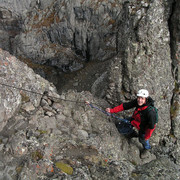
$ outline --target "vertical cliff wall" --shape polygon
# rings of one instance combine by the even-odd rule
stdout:
[[[180,77],[179,67],[180,69],[180,58],[179,60],[180,54],[180,14],[179,10],[180,6],[180,2],[178,1],[174,1],[172,8],[172,14],[169,23],[171,35],[171,40],[170,42],[171,48],[172,68],[173,76],[175,83],[175,87],[174,87],[171,109],[170,113],[171,111],[172,129],[172,133],[178,139],[177,144],[180,144],[179,138],[180,136],[179,130],[180,126],[179,120],[180,118]],[[177,153],[173,153],[173,155],[179,164],[180,160],[180,155]],[[176,146],[175,151],[178,149]]]
[[[159,123],[159,127],[156,133],[164,134],[169,134],[171,127],[170,115],[170,111],[171,99],[173,94],[172,91],[174,88],[174,82],[172,77],[171,66],[172,65],[170,43],[170,36],[168,22],[169,17],[171,13],[171,2],[166,2],[152,1],[147,7],[141,8],[136,4],[131,5],[127,3],[124,9],[124,16],[126,20],[122,21],[119,31],[119,40],[121,45],[120,48],[119,55],[113,62],[111,68],[110,77],[111,83],[109,89],[109,93],[108,98],[112,100],[121,101],[125,101],[134,98],[136,93],[139,88],[145,88],[149,90],[151,97],[157,102],[155,103],[159,110],[159,115],[160,119]]]
[[[179,70],[180,66],[180,59],[179,61],[180,53],[180,28],[179,30],[180,24],[180,15],[179,10],[180,6],[180,2],[176,1],[175,1],[172,7],[172,15],[169,22],[171,35],[171,49],[172,67],[173,77],[175,81],[174,95],[173,97],[171,110],[171,114],[173,127],[172,131],[174,132],[176,136],[179,136],[178,130],[180,126],[180,125],[178,122],[179,117],[180,113],[180,108],[179,102],[180,89],[179,91],[180,85],[180,74]]]

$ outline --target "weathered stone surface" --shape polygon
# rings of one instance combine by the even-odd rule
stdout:
[[[0,88],[1,89],[0,98],[1,103],[0,108],[0,121],[1,125],[0,129],[2,130],[3,128],[6,124],[8,119],[10,119],[20,108],[22,104],[22,109],[26,110],[27,112],[35,110],[35,107],[39,106],[40,101],[41,99],[41,95],[38,95],[43,93],[47,90],[55,88],[50,86],[49,82],[43,79],[38,75],[34,74],[33,70],[27,67],[27,65],[21,62],[7,52],[0,49],[0,83],[1,83]],[[29,91],[37,92],[38,94],[29,93],[28,90]],[[21,91],[21,88],[23,89],[27,89],[28,91],[25,91]],[[13,88],[14,86],[20,89]]]
[[[114,1],[108,3],[96,1],[80,1],[82,0],[74,1],[49,1],[45,1],[31,2],[31,7],[26,6],[27,15],[21,17],[24,19],[23,30],[16,37],[13,41],[13,53],[19,56],[30,59],[36,62],[42,63],[46,62],[52,65],[54,65],[63,69],[62,65],[72,71],[82,68],[82,64],[70,48],[74,49],[77,55],[81,55],[81,59],[92,60],[105,60],[110,58],[117,54],[117,46],[118,25],[121,17],[121,13],[123,6],[123,1],[118,2]],[[24,2],[24,7],[27,2]]]
[[[173,139],[163,139],[167,143],[165,148],[163,145],[153,144],[148,158],[144,159],[140,158],[141,145],[137,139],[129,139],[118,133],[113,120],[96,109],[93,109],[83,102],[88,101],[103,109],[109,106],[105,100],[95,98],[90,92],[84,92],[78,93],[72,90],[58,95],[51,85],[34,73],[22,63],[12,56],[13,62],[9,67],[3,66],[4,70],[8,72],[8,77],[12,76],[14,72],[10,67],[17,67],[15,72],[19,72],[18,77],[21,81],[17,81],[16,85],[21,82],[28,83],[30,89],[33,81],[33,91],[37,90],[42,92],[47,91],[44,95],[39,97],[37,105],[37,96],[33,93],[23,94],[23,98],[19,102],[20,111],[11,115],[11,117],[0,133],[1,137],[1,148],[0,155],[3,155],[3,162],[6,162],[6,168],[2,165],[0,172],[0,177],[5,178],[13,178],[17,175],[20,179],[30,177],[30,171],[35,179],[42,179],[67,178],[71,179],[89,177],[93,179],[121,179],[127,179],[132,176],[132,172],[136,171],[136,166],[146,164],[154,160],[161,154],[170,155],[174,159],[179,158],[179,147],[178,143],[173,144]],[[67,173],[61,173],[59,168],[55,166],[56,162],[61,162],[74,169],[71,175]],[[39,85],[40,81],[45,83],[44,89],[41,89]],[[2,103],[8,94],[6,89],[5,96],[1,96]],[[10,57],[9,53],[1,51],[2,54],[5,53],[6,57]],[[51,115],[47,116],[47,112],[53,112]],[[24,71],[20,71],[22,67],[26,67]],[[31,110],[32,103],[35,109]],[[114,85],[112,82],[111,86],[113,90]],[[34,77],[38,77],[34,83]],[[163,168],[159,164],[159,169]],[[171,162],[174,167],[177,166]],[[21,94],[27,93],[22,91]],[[162,172],[162,177],[165,177]],[[175,177],[170,174],[169,176]],[[179,163],[177,159],[176,163]]]
[[[168,23],[168,18],[170,14],[170,3],[165,6],[162,2],[156,1],[152,1],[147,7],[143,9],[139,9],[138,4],[134,4],[133,7],[127,3],[124,10],[124,15],[128,16],[126,23],[126,26],[121,26],[119,33],[120,39],[118,40],[122,43],[119,49],[121,51],[119,57],[115,58],[113,64],[112,62],[110,77],[110,82],[115,84],[113,90],[110,86],[108,92],[108,98],[116,105],[123,101],[128,101],[136,97],[137,90],[141,88],[145,88],[149,90],[151,97],[155,100],[155,104],[158,109],[159,107],[159,121],[157,129],[155,133],[159,138],[161,133],[161,135],[166,135],[170,133],[171,126],[170,115],[170,111],[169,113],[171,99],[173,94],[172,91],[174,87],[173,80],[171,72],[171,55],[169,43],[170,43],[170,39]],[[152,139],[158,141],[157,137]],[[131,13],[135,13],[134,17]]]
[[[131,175],[131,179],[138,179],[140,180],[147,179],[147,180],[159,178],[157,179],[178,179],[180,176],[180,171],[179,167],[174,165],[169,159],[164,157],[153,161],[148,164],[138,167]]]
[[[180,99],[179,88],[175,90],[171,107],[171,113],[172,125],[172,129],[171,129],[173,134],[178,138],[180,138],[180,134],[179,130],[180,126],[180,120],[179,122],[180,116]]]
[[[58,175],[58,169],[53,166],[57,160],[67,161],[69,165],[73,166],[74,172],[71,178],[80,177],[80,175],[76,173],[80,171],[90,177],[91,171],[83,172],[83,167],[87,168],[90,164],[92,167],[92,171],[97,173],[92,176],[99,178],[105,171],[98,172],[101,167],[106,169],[108,178],[112,167],[117,173],[119,170],[116,166],[111,164],[111,162],[115,162],[122,161],[122,165],[124,158],[139,164],[145,163],[139,158],[139,147],[129,142],[118,133],[113,122],[100,112],[92,109],[84,103],[87,100],[93,103],[98,103],[105,107],[109,105],[104,100],[96,99],[88,92],[83,92],[79,93],[71,91],[61,94],[61,96],[57,95],[49,83],[45,84],[45,89],[40,89],[39,84],[46,81],[36,75],[26,66],[15,58],[11,56],[15,60],[8,66],[3,66],[5,71],[9,71],[8,76],[11,77],[14,71],[10,71],[13,66],[17,67],[15,72],[19,72],[16,78],[22,81],[17,81],[16,85],[21,82],[27,83],[31,89],[31,83],[34,82],[33,91],[37,89],[43,91],[47,90],[48,91],[45,95],[40,97],[36,105],[37,99],[36,94],[28,92],[28,98],[22,90],[23,98],[23,103],[20,98],[20,111],[17,111],[17,114],[12,114],[13,118],[10,119],[1,132],[2,138],[7,136],[9,141],[2,141],[1,153],[6,154],[8,152],[14,157],[7,162],[15,162],[12,167],[7,165],[7,170],[2,169],[4,172],[3,177],[10,177],[12,178],[17,175],[22,178],[29,176],[29,171],[33,172],[33,178],[37,179],[45,175],[59,178],[63,177],[63,173]],[[45,114],[52,110],[55,114],[50,117]],[[10,58],[10,55],[6,52],[0,51],[6,57]],[[128,174],[124,172],[125,174],[115,176],[115,177],[128,176]],[[2,103],[6,98],[6,96],[1,97]],[[134,168],[131,162],[128,166],[132,166],[131,170],[135,169]],[[22,67],[25,67],[25,71],[20,71]],[[5,154],[4,158],[4,162],[8,158]],[[29,157],[27,161],[23,161],[25,157]],[[136,151],[136,157],[134,157],[134,153],[132,151]],[[129,154],[127,157],[127,149],[129,149]],[[37,77],[36,82],[32,81]],[[87,165],[84,166],[84,160]],[[131,149],[131,144],[134,149]],[[32,79],[30,82],[28,78]],[[150,158],[147,162],[151,161]],[[7,95],[7,92],[3,94]],[[35,109],[30,107],[35,107]]]
[[[176,179],[180,178],[179,169],[180,162],[179,121],[179,32],[179,1],[175,0],[167,1],[142,1],[90,0],[79,0],[75,1],[63,0],[54,1],[46,0],[31,1],[7,0],[0,3],[0,43],[0,47],[13,53],[22,60],[29,63],[31,67],[37,68],[34,62],[57,67],[66,72],[81,69],[84,65],[84,60],[105,61],[89,67],[74,77],[70,76],[72,83],[77,90],[82,91],[81,78],[87,78],[83,86],[94,93],[70,91],[58,95],[53,85],[37,75],[23,63],[4,51],[0,50],[0,83],[6,83],[40,93],[36,94],[0,85],[0,118],[0,179],[26,179],[30,178],[35,179],[138,179]],[[140,159],[141,145],[137,139],[129,139],[119,134],[113,122],[114,120],[106,116],[97,110],[85,105],[84,101],[88,100],[103,109],[110,105],[104,100],[95,98],[93,95],[100,97],[106,96],[109,102],[114,106],[124,101],[128,101],[136,96],[136,91],[140,88],[147,88],[159,109],[159,123],[150,141],[152,148],[147,159]],[[61,162],[65,167],[69,166],[73,173],[69,174],[55,166],[56,162]],[[59,86],[63,86],[64,90],[71,88],[60,83]],[[120,115],[128,115],[124,113]],[[42,95],[46,91],[48,92]]]
[[[7,8],[7,6],[3,6],[3,4],[1,4],[0,7],[0,43],[0,48],[1,48],[8,51],[12,51],[12,47],[11,45],[12,41],[16,35],[20,33],[22,29],[22,20],[21,16],[18,16],[13,10],[9,10],[12,8]]]
[[[171,54],[173,67],[173,74],[174,78],[177,82],[179,85],[180,81],[180,75],[179,70],[178,72],[180,61],[179,63],[180,51],[180,36],[179,32],[180,20],[180,12],[179,14],[180,2],[177,0],[175,0],[172,7],[172,15],[170,19],[170,25],[171,41]]]
[[[31,3],[33,0],[1,0],[1,5],[0,5],[1,7],[5,7],[10,10],[16,14],[18,14],[22,15],[22,14],[27,12],[30,7]],[[33,2],[39,2],[37,1],[39,0],[35,1]]]
[[[172,14],[170,21],[171,42],[171,49],[172,67],[173,77],[175,81],[175,87],[173,92],[174,94],[172,100],[171,112],[172,128],[172,132],[179,140],[180,136],[179,132],[178,130],[180,126],[179,120],[180,116],[180,71],[179,73],[180,63],[179,59],[180,55],[180,36],[179,32],[180,22],[180,12],[179,14],[180,2],[178,1],[174,1]]]

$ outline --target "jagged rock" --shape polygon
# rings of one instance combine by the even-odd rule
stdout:
[[[77,130],[78,135],[79,139],[87,139],[88,137],[88,133],[86,131],[82,130]]]
[[[180,95],[179,93],[180,91],[178,87],[176,90],[176,92],[174,92],[173,101],[171,102],[173,102],[171,106],[171,110],[172,126],[172,133],[176,136],[174,137],[180,138],[179,127],[180,129],[180,121],[179,123],[180,115]]]
[[[108,79],[107,72],[104,73],[98,78],[97,79],[93,84],[91,88],[91,91],[93,95],[101,98],[105,96],[107,89],[106,89],[108,81]]]
[[[180,12],[179,14],[180,2],[177,0],[175,0],[172,7],[173,8],[172,12],[172,16],[171,16],[169,25],[170,25],[171,44],[171,49],[172,65],[173,65],[172,68],[173,76],[179,88],[180,82],[180,74],[178,70],[180,68],[179,64],[180,50],[180,37],[179,33],[180,19]]]
[[[171,53],[169,44],[170,42],[170,36],[169,32],[168,21],[171,11],[170,12],[171,2],[167,2],[166,6],[158,1],[153,1],[144,9],[142,8],[138,9],[138,4],[134,4],[131,6],[127,2],[123,14],[129,17],[124,26],[119,29],[119,38],[121,39],[119,49],[120,52],[119,57],[115,58],[112,63],[109,78],[111,83],[115,83],[115,89],[110,86],[108,92],[110,101],[114,106],[119,104],[119,102],[124,102],[136,98],[137,91],[141,88],[145,88],[149,90],[151,96],[155,101],[155,105],[159,110],[159,122],[157,128],[154,133],[155,138],[151,138],[158,143],[159,139],[157,137],[169,134],[171,129],[170,111],[169,113],[171,99],[173,94],[172,91],[174,87],[174,81],[171,72]],[[159,31],[160,28],[163,31]],[[164,80],[163,77],[167,77]]]
[[[49,105],[47,101],[44,99],[42,99],[41,102],[41,106],[48,106]]]
[[[44,113],[46,114],[45,115],[49,116],[50,117],[56,115],[52,112],[48,111]]]
[[[29,102],[25,104],[20,107],[27,112],[30,112],[35,110],[35,108],[31,102]]]
[[[179,1],[174,1],[173,5],[172,9],[173,7],[172,15],[170,19],[171,46],[172,67],[173,77],[175,81],[174,93],[173,95],[171,107],[171,111],[172,127],[172,132],[175,137],[179,139],[180,135],[178,130],[180,126],[179,120],[180,114],[180,106],[179,102],[180,96],[180,79],[179,66],[180,48],[180,37],[179,33],[180,19],[180,15],[179,11],[180,3]]]
[[[56,112],[52,107],[48,106],[43,106],[43,111],[44,109],[45,113],[49,112],[53,114],[56,114]]]
[[[23,108],[28,111],[34,110],[40,104],[41,96],[40,94],[42,94],[47,90],[52,89],[49,91],[55,91],[55,88],[49,84],[49,82],[45,80],[38,75],[34,74],[33,70],[29,68],[23,63],[16,59],[16,57],[12,56],[7,52],[0,49],[0,56],[1,62],[0,75],[1,73],[0,80],[1,84],[0,87],[1,91],[0,98],[1,103],[0,108],[1,118],[0,116],[1,129],[0,127],[1,131],[6,124],[8,119],[10,119],[20,108],[22,103],[23,104],[24,102]],[[29,91],[35,92],[40,93],[38,94],[28,92]],[[21,88],[24,89],[29,90],[25,91],[21,90]],[[19,89],[13,88],[14,86],[18,88],[20,88]]]
[[[77,70],[83,67],[82,59],[92,60],[96,59],[105,60],[110,58],[117,54],[117,46],[116,39],[118,28],[118,22],[123,5],[122,2],[117,3],[116,0],[110,3],[96,2],[90,0],[82,2],[80,0],[71,2],[67,1],[46,1],[46,2],[39,0],[39,2],[31,1],[22,2],[22,5],[18,4],[14,4],[16,2],[8,1],[7,3],[3,2],[2,7],[11,4],[15,5],[10,8],[12,12],[16,12],[17,6],[20,8],[19,13],[24,21],[23,22],[23,30],[12,40],[13,44],[11,47],[13,49],[13,53],[26,59],[30,59],[41,64],[45,62],[51,65],[61,68],[65,71],[70,70],[72,71]],[[81,58],[77,57],[70,48],[72,47]],[[23,8],[24,13],[20,12]],[[49,11],[49,7],[53,8]]]
[[[1,3],[1,7],[7,7],[5,8],[9,9],[16,14],[23,15],[24,12],[25,14],[30,7],[31,3],[33,0],[24,0],[26,1],[20,0],[14,0],[16,1],[8,0],[2,0]]]
[[[4,137],[8,133],[9,139],[5,145],[6,149],[2,149],[2,153],[5,151],[11,153],[16,159],[17,163],[12,171],[16,176],[18,172],[14,170],[21,166],[22,166],[18,175],[22,178],[29,175],[29,171],[34,173],[33,177],[36,179],[41,176],[45,176],[46,173],[53,177],[57,176],[59,178],[63,176],[62,174],[58,174],[58,168],[52,168],[56,162],[54,158],[61,160],[73,167],[73,173],[70,178],[80,177],[79,171],[84,175],[91,176],[92,172],[94,178],[99,178],[101,175],[109,177],[109,173],[113,172],[109,169],[113,168],[113,171],[118,173],[112,178],[119,177],[128,177],[128,173],[119,175],[119,166],[108,164],[107,162],[117,162],[121,161],[125,158],[140,165],[142,162],[139,156],[139,147],[132,142],[129,142],[118,133],[113,122],[109,122],[108,118],[95,109],[92,109],[84,103],[78,103],[81,99],[85,99],[95,103],[98,102],[102,105],[107,105],[105,101],[96,99],[88,92],[84,92],[78,93],[70,90],[62,95],[67,101],[59,99],[59,102],[56,102],[56,107],[62,107],[56,116],[48,117],[42,113],[42,107],[37,107],[38,110],[33,112],[34,114],[29,117],[29,124],[26,125],[26,128],[22,129],[16,122],[10,121],[1,133]],[[91,166],[90,171],[87,172],[82,169],[86,167]],[[17,113],[17,119],[15,115],[15,119],[21,121],[21,116]],[[16,129],[11,136],[11,128]],[[13,177],[7,171],[6,175]],[[27,161],[22,160],[26,157],[28,157]],[[129,161],[129,166],[134,166]],[[137,152],[135,157],[133,152]],[[98,171],[102,167],[103,171]],[[128,148],[130,152],[126,152]],[[19,162],[23,161],[23,165]],[[80,164],[76,163],[80,160]],[[12,125],[8,126],[10,122]],[[69,158],[72,162],[70,164]]]
[[[1,39],[0,48],[1,48],[8,51],[12,51],[12,49],[11,42],[14,37],[18,34],[19,34],[22,28],[22,20],[21,16],[19,17],[16,12],[15,14],[13,7],[15,6],[10,6],[8,9],[8,6],[4,6],[2,5],[6,2],[1,2],[0,9],[0,41]]]
[[[176,163],[176,164],[180,165],[180,141],[178,138],[176,146],[173,153],[174,159],[174,160]]]
[[[77,70],[84,66],[83,60],[108,60],[106,64],[91,65],[89,74],[85,71],[81,71],[80,77],[88,77],[92,80],[85,83],[86,89],[91,89],[94,95],[107,97],[108,101],[114,106],[123,101],[128,101],[136,96],[136,91],[141,87],[149,89],[151,95],[156,101],[156,105],[159,109],[159,122],[155,132],[150,140],[152,144],[152,148],[149,158],[145,159],[140,158],[141,145],[137,139],[130,140],[118,133],[112,118],[106,116],[96,109],[93,109],[83,103],[87,100],[103,109],[110,106],[105,100],[95,98],[88,92],[64,91],[62,95],[57,94],[53,85],[37,75],[23,63],[4,51],[0,50],[0,83],[6,83],[40,93],[36,94],[0,85],[0,118],[0,160],[0,179],[26,179],[30,177],[35,179],[151,179],[159,177],[163,179],[170,178],[176,179],[180,178],[179,169],[180,146],[178,129],[179,110],[178,106],[179,100],[178,57],[179,51],[178,47],[179,1],[118,1],[114,0],[106,1],[91,0],[83,1],[74,1],[64,0],[52,1],[48,0],[42,1],[9,1],[2,1],[0,10],[1,40],[0,47],[12,52],[21,59],[36,67],[31,61],[58,67],[67,72]],[[71,175],[54,166],[59,161],[73,168]],[[77,88],[81,85],[81,81],[76,76]],[[102,91],[110,84],[107,92]],[[60,82],[59,86],[65,87]],[[104,69],[97,72],[100,68]],[[174,78],[171,73],[172,69]]]
[[[4,144],[0,144],[0,151],[2,151],[4,147]]]
[[[61,104],[57,103],[53,103],[52,107],[55,111],[60,112],[62,107]]]
[[[155,160],[145,165],[138,167],[131,175],[131,179],[146,179],[148,180],[153,179],[158,177],[160,179],[178,179],[180,176],[180,171],[179,167],[174,164],[168,159],[164,157],[157,160]]]

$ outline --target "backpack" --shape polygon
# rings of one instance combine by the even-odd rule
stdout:
[[[152,106],[148,106],[147,111],[149,112],[150,111],[154,111],[156,114],[156,123],[158,123],[158,109],[156,107]]]

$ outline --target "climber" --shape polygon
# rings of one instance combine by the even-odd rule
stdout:
[[[135,107],[136,108],[131,118],[129,118],[129,119],[133,128],[134,126],[139,132],[139,134],[137,134],[135,130],[130,134],[134,135],[129,137],[139,137],[139,141],[143,146],[144,148],[142,152],[141,153],[141,158],[145,158],[145,155],[146,157],[148,151],[147,150],[151,149],[151,147],[149,143],[149,139],[155,129],[157,121],[156,113],[153,108],[149,108],[152,107],[154,107],[154,103],[153,99],[149,96],[149,92],[147,90],[143,89],[140,89],[137,94],[137,98],[131,101],[126,103],[122,103],[122,104],[112,109],[108,108],[106,108],[106,112],[111,113],[116,113],[121,111],[130,109]],[[150,109],[152,110],[147,110]]]

